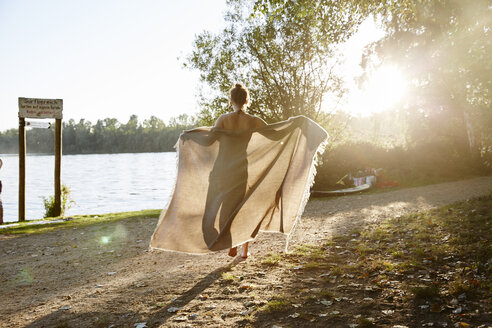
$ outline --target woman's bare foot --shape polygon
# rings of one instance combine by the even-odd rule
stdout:
[[[237,247],[232,247],[234,248],[230,248],[228,255],[232,257],[235,257],[237,254]]]

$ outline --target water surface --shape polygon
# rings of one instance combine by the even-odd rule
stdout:
[[[176,173],[176,153],[172,152],[159,153],[101,154],[77,155],[63,155],[62,162],[61,181],[71,189],[71,194],[76,203],[71,208],[66,215],[89,214],[97,214],[148,209],[163,209],[169,201],[174,185]],[[42,218],[44,214],[43,198],[54,194],[54,155],[26,155],[26,219],[30,220]],[[18,221],[18,155],[0,155],[4,163],[0,171],[0,178],[3,184],[2,198],[4,210],[4,222]]]

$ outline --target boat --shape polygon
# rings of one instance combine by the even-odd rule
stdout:
[[[320,191],[312,190],[311,192],[311,196],[314,197],[325,197],[338,196],[352,194],[369,190],[372,186],[371,183],[366,183],[355,187],[348,188],[335,190],[327,191]]]

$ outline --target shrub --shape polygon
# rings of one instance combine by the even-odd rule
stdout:
[[[69,187],[65,185],[61,185],[61,211],[60,216],[64,216],[65,212],[70,208],[72,204],[75,204],[75,201],[71,197],[71,191]],[[45,210],[44,218],[50,217],[54,217],[55,209],[55,197],[52,195],[47,198],[43,196],[43,201]]]

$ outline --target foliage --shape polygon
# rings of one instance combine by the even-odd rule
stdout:
[[[450,0],[402,1],[387,1],[368,1],[380,15],[387,33],[384,38],[368,47],[363,62],[367,74],[380,64],[397,64],[411,83],[412,89],[403,105],[407,123],[407,134],[410,145],[426,143],[430,140],[440,139],[447,143],[448,148],[458,153],[463,158],[474,160],[490,151],[492,144],[492,134],[490,128],[492,124],[491,97],[490,91],[492,86],[492,67],[489,59],[492,49],[490,25],[492,21],[489,2],[485,0],[469,1]]]
[[[335,184],[348,173],[355,174],[359,171],[368,168],[383,168],[383,178],[389,180],[396,180],[400,186],[410,187],[465,178],[486,173],[487,171],[469,166],[468,162],[452,151],[447,144],[435,141],[423,142],[409,148],[399,146],[388,148],[367,141],[347,142],[337,146],[322,155],[322,163],[318,169],[314,189],[319,190],[337,189],[346,188],[346,186]]]
[[[363,140],[365,145],[369,142],[368,150],[393,148],[396,157],[405,152],[411,160],[415,154],[422,161],[412,160],[415,165],[409,168],[412,172],[423,169],[421,177],[425,177],[430,165],[438,166],[433,170],[439,175],[440,164],[444,163],[444,168],[464,169],[464,173],[485,166],[492,167],[492,136],[491,83],[492,67],[489,60],[491,47],[490,28],[492,20],[488,1],[430,0],[407,0],[403,1],[381,0],[364,0],[360,1],[337,1],[335,5],[343,9],[339,11],[355,19],[352,29],[356,29],[361,21],[374,17],[386,31],[386,36],[366,48],[361,61],[364,73],[359,79],[360,84],[366,82],[373,71],[384,65],[396,65],[408,81],[409,89],[404,100],[394,108],[393,130],[399,130],[401,134],[388,136],[370,134],[364,138],[345,131],[346,150]],[[287,16],[297,7],[297,17],[315,15],[314,21],[322,19],[322,12],[334,7],[332,1],[326,0],[289,1],[285,0],[256,0],[254,7],[256,15],[267,17]],[[352,169],[348,158],[343,159],[348,166],[339,173],[339,178]],[[344,121],[338,120],[333,126],[342,126]],[[334,159],[329,148],[325,156]],[[324,167],[318,172],[331,175]],[[340,146],[339,142],[330,145],[333,149]],[[385,167],[383,161],[378,159],[379,167]],[[387,132],[387,126],[378,130]],[[373,117],[375,122],[380,122],[380,118]],[[336,26],[336,20],[329,23]],[[444,154],[442,160],[436,157]],[[368,154],[361,153],[362,158]]]
[[[202,108],[199,119],[202,124],[211,125],[220,114],[228,110],[228,90],[236,82],[241,82],[248,86],[251,93],[249,112],[262,118],[269,122],[274,122],[302,114],[314,119],[323,125],[329,121],[330,115],[322,110],[323,100],[329,97],[340,98],[344,91],[341,79],[332,71],[338,61],[335,55],[335,46],[348,38],[353,32],[359,21],[357,13],[336,2],[324,2],[325,5],[313,5],[311,1],[286,1],[286,4],[274,3],[261,3],[245,0],[228,0],[229,9],[225,16],[228,25],[222,32],[215,34],[205,31],[195,38],[193,51],[187,59],[185,66],[198,70],[204,86],[200,94],[200,100]]]
[[[65,212],[70,209],[71,205],[75,204],[75,201],[71,197],[71,191],[69,187],[63,184],[61,186],[61,209],[60,216],[64,216]],[[47,198],[43,196],[43,202],[45,209],[45,213],[44,217],[46,218],[55,216],[55,197],[52,195]]]
[[[184,113],[176,118],[172,118],[167,126],[161,119],[153,116],[139,123],[137,115],[132,115],[127,123],[123,124],[114,118],[107,118],[103,120],[99,120],[94,125],[82,118],[77,124],[73,119],[63,123],[62,136],[63,145],[62,150],[64,154],[111,153],[136,152],[151,152],[174,151],[174,146],[182,130],[191,128],[196,126],[195,120]],[[54,131],[50,129],[33,129],[26,132],[27,151],[33,153],[54,153]],[[18,129],[11,129],[0,133],[0,153],[16,153],[18,149]]]

